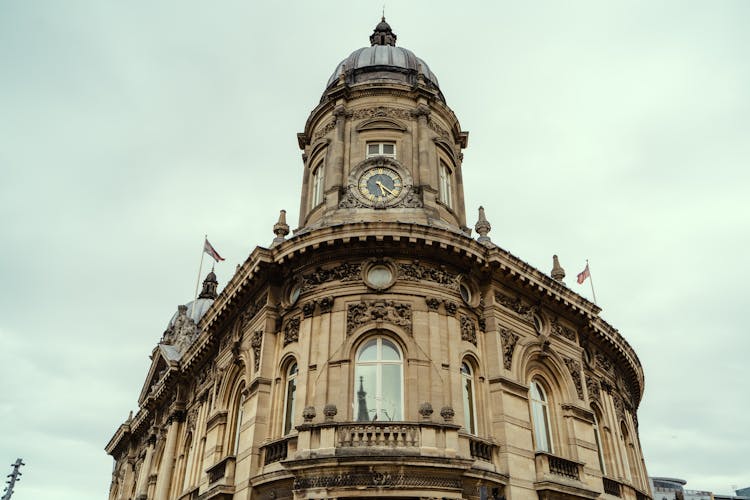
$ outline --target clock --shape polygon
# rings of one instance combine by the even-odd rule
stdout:
[[[358,181],[358,189],[361,195],[366,199],[375,203],[387,203],[397,198],[401,193],[403,189],[403,181],[401,177],[395,170],[385,167],[374,167],[363,172]]]

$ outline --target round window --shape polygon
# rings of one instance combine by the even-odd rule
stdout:
[[[288,298],[290,305],[294,305],[296,303],[300,296],[301,292],[301,286],[299,283],[295,283],[290,289]]]
[[[389,267],[382,265],[375,265],[370,268],[367,274],[367,279],[374,288],[385,288],[391,283],[393,276],[392,272]]]
[[[462,282],[461,284],[460,282],[459,288],[460,294],[462,298],[466,303],[470,304],[472,296],[470,288],[466,284]]]

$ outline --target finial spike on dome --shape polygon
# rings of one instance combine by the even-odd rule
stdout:
[[[558,259],[558,255],[553,255],[553,268],[550,274],[553,279],[563,284],[563,280],[566,274],[564,270],[561,266]]]
[[[479,208],[478,220],[475,226],[476,232],[480,235],[477,239],[478,242],[484,244],[491,244],[491,239],[487,235],[491,229],[491,224],[487,221],[484,209],[481,205]]]
[[[370,36],[370,41],[372,46],[379,45],[386,45],[395,46],[396,42],[397,36],[392,30],[389,24],[385,20],[384,11],[380,22],[375,28]]]
[[[282,209],[280,213],[278,221],[273,227],[273,232],[276,236],[272,242],[272,246],[285,242],[285,238],[290,232],[288,224],[286,222],[286,211]]]

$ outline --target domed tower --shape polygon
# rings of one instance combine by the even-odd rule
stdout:
[[[638,437],[637,409],[643,393],[643,371],[635,353],[619,332],[599,316],[600,308],[567,288],[564,271],[556,255],[549,276],[502,249],[489,238],[491,226],[480,206],[473,239],[464,211],[461,152],[468,142],[426,62],[396,44],[397,36],[383,18],[370,37],[371,47],[359,48],[338,65],[299,137],[304,163],[299,227],[290,238],[284,210],[273,230],[275,236],[269,248],[256,247],[217,298],[215,277],[204,284],[204,292],[193,306],[201,315],[193,319],[189,304],[178,311],[157,350],[135,414],[119,427],[106,449],[116,460],[109,499],[306,499],[367,497],[469,499],[591,499],[604,495],[635,500],[651,498]]]
[[[409,50],[396,45],[396,36],[383,17],[370,37],[371,46],[356,50],[339,64],[329,80],[319,105],[311,114],[302,133],[298,137],[305,164],[299,224],[303,230],[355,221],[407,221],[467,233],[461,170],[462,150],[467,145],[468,133],[462,131],[455,115],[447,105],[436,78],[426,63]]]

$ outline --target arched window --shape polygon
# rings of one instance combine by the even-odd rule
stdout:
[[[465,426],[468,432],[472,434],[476,434],[475,400],[474,395],[474,384],[473,373],[471,367],[467,362],[463,362],[461,366],[462,388],[463,404],[465,420]]]
[[[324,175],[325,171],[324,166],[321,161],[317,166],[313,172],[312,194],[310,207],[313,208],[319,204],[323,202],[324,186]]]
[[[234,413],[232,451],[236,455],[239,451],[240,436],[243,417],[244,405],[245,398],[244,397],[242,387],[237,392],[234,408]]]
[[[283,434],[286,435],[292,430],[294,420],[297,383],[298,366],[296,362],[292,362],[286,373],[286,386],[284,408],[284,413]]]
[[[453,207],[452,200],[452,173],[446,164],[442,160],[439,164],[439,201],[446,205],[447,207],[451,208]]]
[[[629,479],[635,484],[639,484],[639,476],[637,466],[637,457],[636,459],[634,444],[630,438],[627,426],[623,420],[621,423],[621,435],[624,448],[623,461],[624,459],[624,468],[626,471]]]
[[[377,420],[398,421],[403,419],[403,384],[402,361],[401,353],[394,343],[386,338],[380,337],[375,337],[367,340],[358,350],[355,366],[355,382],[354,397],[355,417],[356,421],[372,421]]]
[[[595,409],[593,414],[594,418],[593,428],[595,440],[597,448],[599,461],[601,470],[603,474],[607,475],[607,470],[605,456],[604,447],[600,431],[599,424],[600,419],[598,415],[598,411]]]
[[[542,386],[536,380],[532,380],[530,388],[531,404],[531,409],[534,432],[534,438],[537,451],[552,452],[552,448],[549,417],[548,399]]]

